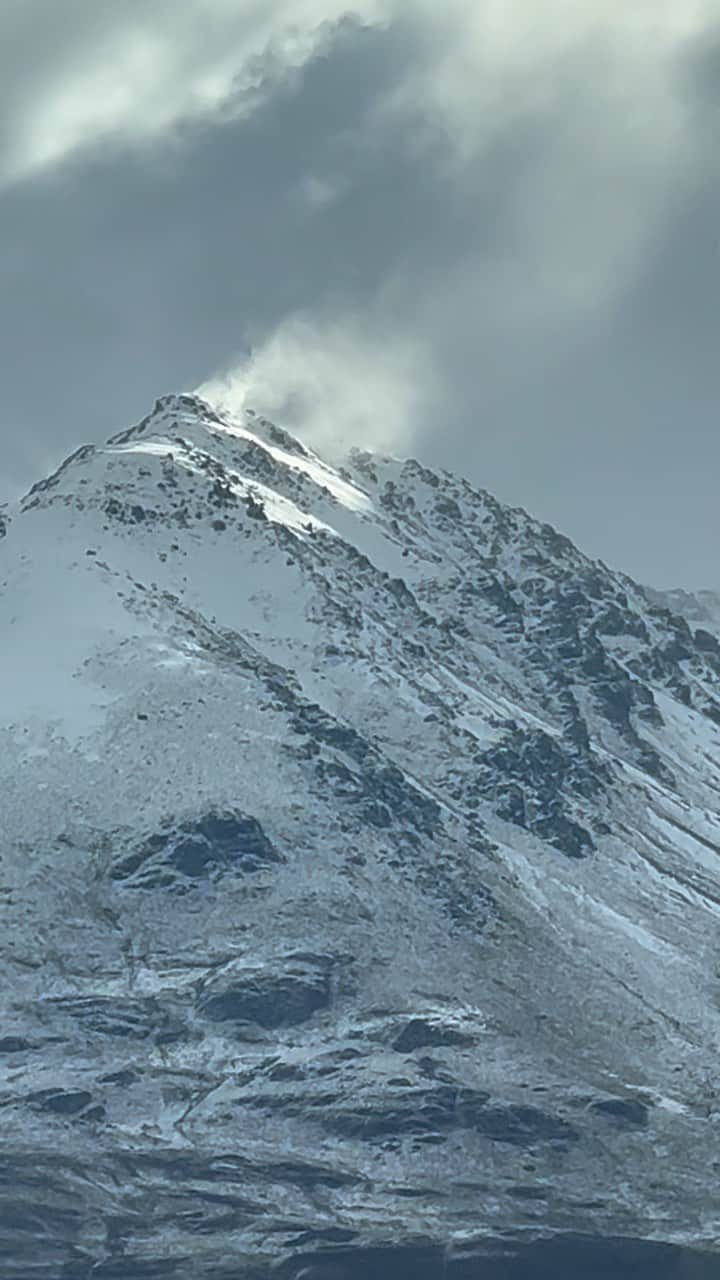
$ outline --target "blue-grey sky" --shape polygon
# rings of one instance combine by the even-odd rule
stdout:
[[[80,442],[99,439],[137,419],[165,391],[193,388],[265,411],[330,452],[357,444],[418,456],[457,471],[568,532],[585,549],[655,585],[720,586],[717,558],[720,459],[718,347],[720,282],[720,0],[366,0],[197,0],[3,0],[0,10],[0,282],[2,498],[28,485]]]

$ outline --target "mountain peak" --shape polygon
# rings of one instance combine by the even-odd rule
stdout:
[[[169,433],[175,435],[180,432],[199,428],[209,431],[219,428],[249,435],[266,444],[284,448],[289,452],[303,456],[309,452],[302,443],[290,434],[250,408],[244,409],[238,413],[222,409],[195,393],[169,393],[157,399],[152,410],[137,424],[111,437],[107,444],[124,443],[142,435]]]
[[[203,424],[222,421],[221,417],[211,404],[194,393],[168,393],[156,399],[152,410],[138,423],[110,438],[107,444],[122,443],[147,433],[157,432],[174,424],[178,425],[183,422],[190,425],[194,423]]]

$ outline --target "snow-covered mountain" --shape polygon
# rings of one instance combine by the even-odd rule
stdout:
[[[715,635],[576,549],[563,535],[441,471],[356,451],[336,470],[277,427],[251,414],[230,419],[194,396],[167,396],[144,421],[100,447],[84,446],[3,516],[0,544],[0,741],[2,953],[0,1255],[1,1280],[280,1277],[289,1280],[362,1280],[375,1277],[716,1276],[720,1262],[720,1104],[716,1085],[720,1039],[720,643]]]

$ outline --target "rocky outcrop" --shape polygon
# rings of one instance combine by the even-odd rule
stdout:
[[[165,888],[195,882],[226,871],[247,874],[283,861],[282,856],[265,834],[257,819],[235,811],[227,811],[219,813],[210,813],[199,819],[175,824],[170,820],[164,824],[163,829],[147,837],[140,847],[114,858],[110,873],[113,880],[137,888]]]
[[[284,960],[278,960],[259,969],[240,971],[230,979],[226,976],[203,990],[200,1006],[200,1014],[214,1023],[253,1023],[267,1030],[305,1022],[319,1011],[329,1008],[333,990],[332,977],[340,967],[346,972],[348,962],[328,956],[291,956]]]

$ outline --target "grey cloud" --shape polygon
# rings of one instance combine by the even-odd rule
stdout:
[[[221,122],[234,89],[243,85],[246,95],[235,102],[235,108],[253,109],[258,99],[256,80],[271,57],[286,70],[301,67],[345,13],[345,0],[224,0],[154,0],[150,6],[143,0],[69,0],[61,6],[48,0],[26,0],[22,6],[11,0],[0,16],[0,114],[5,126],[0,136],[0,185],[10,185],[58,164],[100,142],[108,144],[124,139],[139,144],[161,137],[167,146],[184,123],[201,120]],[[359,18],[375,21],[388,0],[355,0]]]
[[[720,214],[720,168],[716,159],[712,118],[717,109],[720,83],[708,79],[710,40],[687,54],[676,70],[693,102],[693,154],[681,178],[669,183],[634,266],[606,304],[583,311],[516,324],[514,333],[494,324],[485,307],[477,307],[488,260],[474,259],[476,276],[466,291],[455,328],[438,326],[447,383],[465,388],[454,407],[454,432],[440,436],[429,419],[419,446],[429,458],[449,457],[451,466],[466,466],[469,452],[475,475],[507,500],[517,501],[569,530],[589,550],[650,580],[695,584],[717,581],[716,548],[720,521],[717,491],[720,451],[718,424],[717,304],[720,288],[720,254],[717,230]],[[528,149],[518,140],[506,150],[523,168],[526,150],[537,164],[560,122],[546,121],[545,137],[535,131]],[[500,184],[506,192],[513,188],[512,176]],[[530,277],[525,283],[529,296],[537,283]]]

